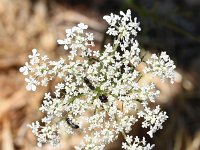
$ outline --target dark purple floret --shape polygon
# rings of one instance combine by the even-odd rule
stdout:
[[[105,95],[103,94],[99,96],[100,101],[103,103],[109,102],[108,101],[108,97]]]

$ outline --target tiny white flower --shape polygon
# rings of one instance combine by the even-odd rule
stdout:
[[[126,13],[126,14],[122,11],[120,11],[120,15],[124,16],[122,18],[123,21],[129,21],[129,20],[131,16],[131,12],[129,8]]]
[[[27,83],[26,89],[29,91],[36,91],[36,81],[32,78],[25,78],[25,80]]]
[[[63,40],[57,40],[57,43],[60,44],[65,44],[65,41]]]
[[[49,100],[51,99],[51,95],[49,91],[48,93],[45,93],[45,95],[44,99]]]
[[[114,16],[112,12],[109,17],[109,15],[106,15],[102,18],[107,21],[109,25],[114,19]]]
[[[100,55],[99,51],[93,51],[93,56],[95,57],[99,57]]]
[[[26,61],[25,66],[21,67],[20,67],[19,71],[23,73],[23,75],[28,75],[29,71],[29,66],[27,62]]]
[[[81,23],[77,25],[79,26],[78,27],[82,29],[87,29],[88,27],[88,25],[83,24],[85,23]]]

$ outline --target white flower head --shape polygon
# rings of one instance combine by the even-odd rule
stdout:
[[[46,114],[41,120],[31,124],[29,126],[37,137],[38,142],[38,146],[48,143],[54,146],[59,145],[62,133],[71,135],[82,132],[83,136],[82,142],[74,148],[79,150],[84,149],[103,150],[106,145],[117,139],[121,132],[126,141],[122,143],[122,149],[133,150],[150,150],[155,146],[146,142],[145,138],[134,137],[129,134],[132,129],[132,125],[137,124],[141,117],[143,119],[142,128],[148,128],[147,134],[152,137],[157,130],[162,129],[162,124],[166,121],[167,117],[166,112],[162,111],[158,105],[155,109],[150,108],[150,103],[155,103],[157,97],[159,96],[160,92],[156,87],[155,83],[140,83],[140,81],[147,73],[161,78],[160,80],[169,79],[173,82],[175,65],[168,55],[164,51],[159,55],[153,54],[148,60],[141,58],[139,43],[135,38],[140,30],[139,23],[135,17],[132,21],[131,15],[131,11],[127,10],[126,12],[120,11],[118,15],[112,13],[103,17],[109,25],[108,29],[106,33],[114,38],[113,42],[109,42],[102,46],[102,51],[95,50],[94,38],[93,33],[87,32],[88,26],[83,23],[79,23],[78,25],[66,30],[66,38],[57,40],[58,44],[63,46],[64,50],[68,51],[67,61],[63,57],[58,60],[50,60],[46,55],[42,56],[34,48],[29,56],[30,61],[25,63],[25,65],[18,70],[26,76],[25,80],[27,83],[26,90],[35,92],[38,86],[47,86],[51,80],[61,81],[55,85],[55,91],[45,93],[43,102],[39,110]],[[146,66],[142,72],[138,67],[142,62]]]

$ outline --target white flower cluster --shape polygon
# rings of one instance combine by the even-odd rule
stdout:
[[[143,138],[141,142],[140,140],[137,136],[134,138],[134,142],[133,139],[133,137],[128,135],[125,137],[125,140],[127,141],[122,143],[122,148],[126,149],[127,150],[149,150],[153,149],[154,145],[150,145],[149,143],[146,143],[146,141],[144,137]]]
[[[169,57],[166,53],[167,52],[161,52],[161,54],[159,58],[156,54],[153,54],[150,59],[146,61],[147,66],[144,70],[145,73],[151,73],[149,72],[153,73],[153,76],[158,76],[160,77],[162,81],[166,78],[167,78],[171,79],[171,83],[175,82],[174,81],[174,74],[173,70],[177,67],[174,64],[174,63]]]
[[[83,24],[84,23],[81,23],[71,29],[66,29],[66,36],[67,38],[63,40],[57,40],[58,44],[64,45],[64,49],[66,50],[70,49],[70,51],[69,60],[73,60],[76,55],[77,57],[77,51],[80,50],[81,50],[81,56],[91,56],[91,54],[92,50],[88,47],[90,46],[92,47],[94,46],[93,37],[93,33],[84,33],[84,30],[88,28],[88,26]]]
[[[147,132],[152,139],[153,135],[153,132],[154,134],[157,130],[162,129],[162,126],[159,125],[163,123],[164,122],[165,122],[168,117],[166,114],[166,112],[160,112],[160,109],[159,104],[155,109],[151,110],[149,109],[151,108],[146,107],[145,106],[144,111],[142,111],[138,112],[138,118],[144,118],[144,121],[142,123],[142,127],[145,128],[150,127],[150,131]]]
[[[162,52],[160,56],[153,54],[151,58],[146,61],[141,59],[139,45],[135,37],[140,28],[136,17],[132,22],[131,15],[131,11],[129,10],[125,13],[120,10],[120,15],[111,14],[111,15],[102,17],[109,23],[107,34],[114,36],[114,42],[104,45],[104,51],[94,50],[93,34],[85,32],[88,26],[81,23],[71,29],[66,29],[66,38],[63,40],[57,40],[58,44],[64,45],[64,49],[69,51],[69,58],[70,62],[68,64],[62,57],[57,61],[52,61],[46,56],[41,56],[35,48],[29,57],[30,61],[25,63],[25,66],[20,68],[20,72],[28,77],[24,79],[27,83],[26,89],[30,91],[35,91],[37,86],[47,86],[48,82],[59,77],[61,82],[56,84],[54,93],[46,93],[42,104],[40,110],[47,115],[41,119],[41,124],[37,121],[29,126],[37,137],[39,147],[46,143],[50,143],[54,146],[59,145],[61,133],[72,134],[83,132],[83,139],[78,146],[74,147],[77,149],[96,150],[102,150],[108,144],[117,139],[121,132],[124,136],[127,142],[122,144],[122,148],[126,149],[147,150],[152,149],[153,146],[146,144],[145,139],[140,142],[137,136],[133,142],[132,137],[127,135],[132,129],[132,126],[141,118],[143,118],[142,127],[149,128],[148,134],[153,138],[153,133],[162,128],[162,124],[167,118],[166,113],[161,111],[159,106],[152,110],[149,107],[149,103],[154,103],[160,92],[156,87],[154,83],[149,83],[143,84],[138,81],[147,73],[151,73],[154,76],[160,77],[162,80],[169,79],[173,82],[174,75],[173,71],[175,67],[173,62],[165,52]],[[137,68],[141,63],[145,63],[146,67],[142,72]]]

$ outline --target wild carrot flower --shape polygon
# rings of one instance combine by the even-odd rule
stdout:
[[[78,149],[88,149],[97,150],[104,149],[105,146],[117,139],[119,134],[122,133],[126,139],[122,144],[122,148],[130,150],[148,150],[154,147],[146,142],[144,137],[141,141],[138,137],[134,138],[127,134],[132,130],[132,126],[138,122],[143,117],[142,127],[149,130],[147,133],[151,138],[157,130],[162,129],[162,123],[168,118],[165,112],[161,111],[159,105],[154,109],[150,108],[149,104],[155,102],[160,93],[153,82],[144,84],[138,81],[148,73],[154,77],[159,77],[163,81],[168,78],[173,84],[175,64],[164,51],[159,56],[154,54],[147,60],[142,60],[140,52],[139,43],[135,38],[141,29],[136,17],[132,20],[131,15],[131,11],[127,9],[127,12],[120,11],[120,16],[112,13],[103,17],[107,22],[109,26],[106,34],[114,37],[113,43],[108,43],[104,45],[104,51],[94,50],[94,41],[93,33],[86,32],[87,25],[81,23],[71,29],[66,29],[66,38],[57,40],[58,44],[63,45],[65,50],[69,51],[68,62],[62,58],[56,61],[52,61],[46,56],[41,56],[35,48],[29,57],[30,61],[25,63],[25,66],[20,68],[20,72],[27,76],[25,80],[27,83],[26,89],[30,91],[35,91],[37,86],[47,86],[50,81],[60,77],[61,82],[56,85],[54,93],[45,93],[43,103],[39,110],[46,114],[44,118],[29,125],[33,132],[37,136],[38,146],[42,146],[42,144],[49,143],[54,146],[59,145],[61,137],[59,133],[75,134],[79,131],[83,131],[83,140],[74,148]],[[136,68],[142,63],[146,65],[142,72]]]

